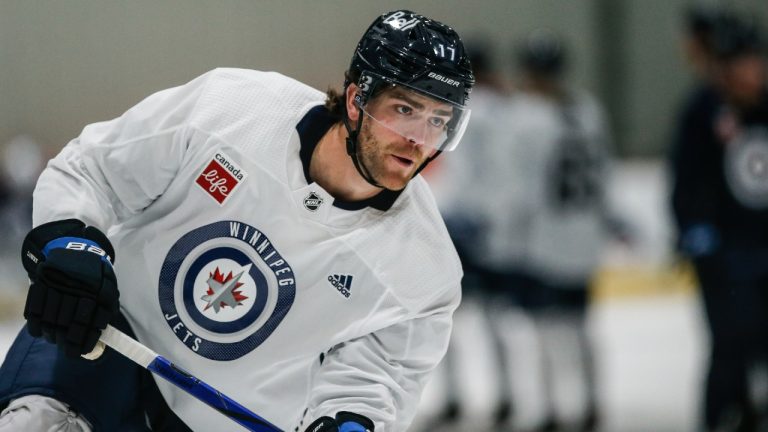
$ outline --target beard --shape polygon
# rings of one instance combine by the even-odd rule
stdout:
[[[373,132],[372,120],[366,119],[361,128],[361,132],[358,136],[358,143],[357,156],[362,164],[374,181],[386,189],[394,191],[398,191],[404,188],[427,158],[428,154],[422,149],[408,143],[387,142],[377,139]],[[412,162],[411,167],[399,166],[392,160],[392,154],[408,157]]]

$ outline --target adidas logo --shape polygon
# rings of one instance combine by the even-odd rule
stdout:
[[[351,275],[337,275],[336,274],[328,276],[328,281],[343,295],[347,298],[349,298],[351,294],[350,292],[353,276]]]

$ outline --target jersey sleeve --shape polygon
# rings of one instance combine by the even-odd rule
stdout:
[[[150,96],[115,119],[86,126],[79,137],[69,142],[59,154],[49,162],[39,179],[34,194],[33,222],[35,226],[49,221],[70,218],[78,218],[105,231],[110,227],[143,210],[164,192],[180,168],[186,151],[189,120],[211,74],[210,72],[182,86],[161,91]]]
[[[406,431],[415,415],[423,389],[431,373],[446,353],[452,326],[452,315],[460,300],[460,291],[458,287],[442,295],[440,300],[425,312],[411,319],[336,346],[325,357],[314,378],[309,400],[307,418],[310,421],[325,415],[333,417],[338,411],[349,411],[366,416],[375,423],[376,431]]]

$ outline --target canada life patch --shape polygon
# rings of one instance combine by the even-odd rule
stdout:
[[[217,151],[213,158],[205,167],[197,178],[195,182],[222,206],[237,186],[247,178],[247,173],[230,157],[221,151]]]
[[[272,334],[289,312],[294,301],[296,288],[295,276],[292,268],[263,232],[253,226],[237,221],[215,222],[192,230],[179,238],[169,251],[162,265],[159,280],[158,299],[166,323],[177,338],[190,350],[211,360],[228,361],[242,357],[258,347]]]

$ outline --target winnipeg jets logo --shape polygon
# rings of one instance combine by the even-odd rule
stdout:
[[[256,227],[237,221],[219,221],[194,229],[180,237],[168,252],[159,276],[158,300],[167,325],[180,342],[196,354],[212,360],[223,361],[235,360],[256,349],[272,334],[289,312],[295,298],[296,282],[293,270],[267,236]]]
[[[238,273],[234,277],[231,271],[226,277],[221,273],[217,265],[213,274],[212,272],[207,282],[208,292],[200,298],[207,303],[204,309],[205,311],[212,307],[215,313],[219,313],[220,309],[227,306],[233,309],[238,306],[242,306],[242,301],[249,298],[236,289],[243,287],[243,283],[239,282],[243,274],[249,271],[251,264],[248,264]]]

